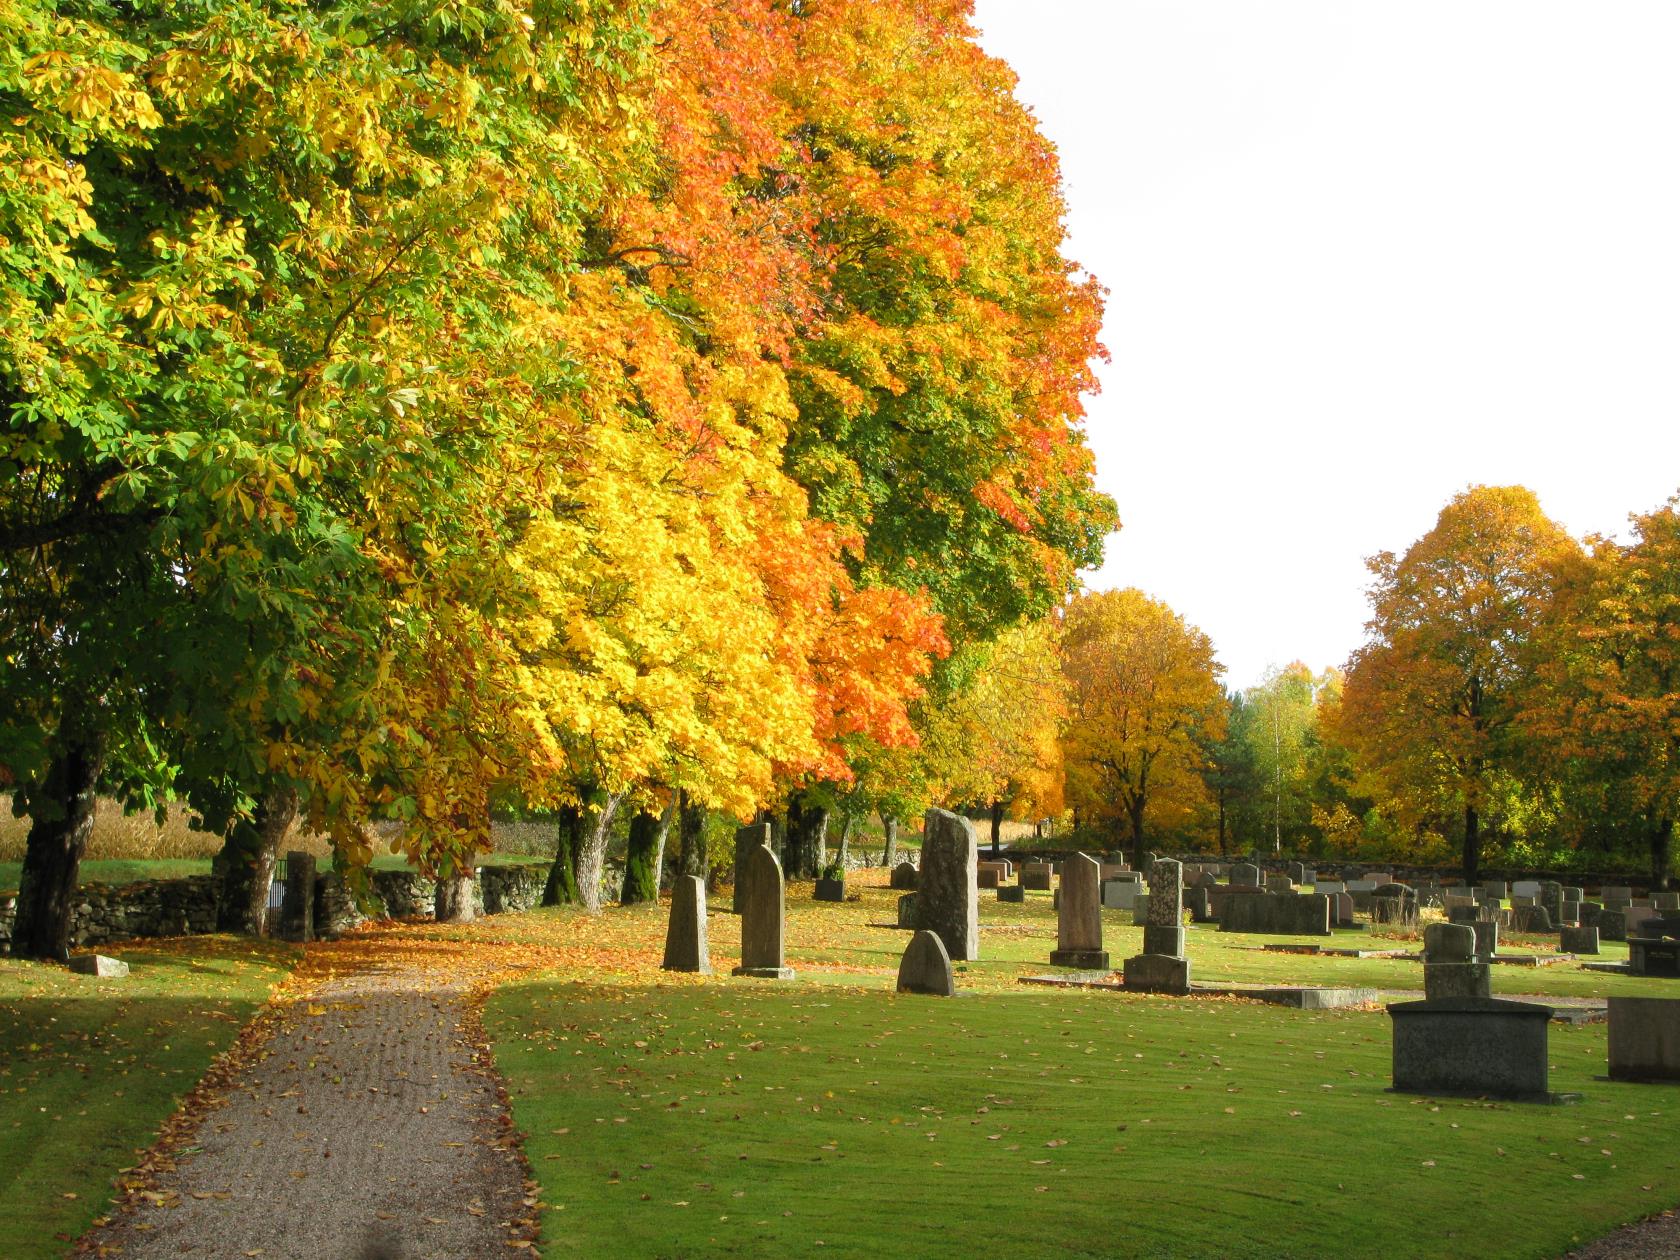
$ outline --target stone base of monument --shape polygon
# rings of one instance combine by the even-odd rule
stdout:
[[[1555,1095],[1548,1090],[1548,1029],[1553,1010],[1546,1005],[1489,998],[1448,998],[1390,1004],[1387,1008],[1393,1024],[1393,1092],[1432,1095],[1461,1095],[1547,1103],[1576,1101],[1580,1095]]]
[[[1680,1082],[1680,1000],[1642,997],[1611,997],[1608,1001],[1609,1026],[1608,1047],[1609,1077],[1615,1080]]]
[[[1187,995],[1191,992],[1189,960],[1185,958],[1151,954],[1142,954],[1125,960],[1122,985],[1129,990]]]
[[[997,889],[997,901],[1005,903],[1011,903],[1024,904],[1025,898],[1025,889],[1019,884],[1013,885],[1000,885]]]
[[[795,970],[786,966],[778,967],[743,967],[739,966],[732,969],[731,976],[780,980],[791,980],[795,978]]]
[[[1111,971],[1110,956],[1106,950],[1066,950],[1056,949],[1050,953],[1050,963],[1054,966],[1095,971]]]
[[[129,965],[124,961],[98,954],[85,954],[69,957],[67,964],[69,970],[75,973],[105,978],[117,978],[129,976]]]
[[[845,902],[845,881],[841,879],[824,879],[820,878],[815,881],[813,896],[813,900],[833,902]]]

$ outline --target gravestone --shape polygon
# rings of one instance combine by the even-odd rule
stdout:
[[[1599,928],[1595,926],[1583,926],[1571,927],[1565,926],[1561,932],[1560,948],[1564,952],[1573,954],[1594,955],[1599,954]]]
[[[1488,962],[1478,957],[1476,931],[1471,925],[1435,923],[1427,926],[1424,932],[1424,975],[1426,998],[1430,1001],[1465,998],[1490,998],[1491,969]]]
[[[1514,908],[1511,912],[1513,920],[1513,930],[1531,933],[1549,933],[1555,929],[1551,914],[1543,905]]]
[[[1258,867],[1250,863],[1239,863],[1232,867],[1229,883],[1235,887],[1261,887],[1261,874]]]
[[[1185,994],[1190,993],[1190,965],[1183,955],[1182,896],[1182,867],[1172,859],[1159,859],[1150,866],[1150,892],[1147,903],[1143,953],[1125,960],[1122,985],[1131,990]]]
[[[1654,908],[1667,911],[1680,911],[1680,892],[1660,892],[1652,899]]]
[[[1680,918],[1659,918],[1642,921],[1637,932],[1630,931],[1628,938],[1629,956],[1628,968],[1635,974],[1653,976],[1680,977]]]
[[[100,954],[82,954],[70,956],[67,965],[72,973],[103,978],[120,978],[129,975],[130,968],[127,962]]]
[[[1100,893],[1100,863],[1080,852],[1065,863],[1059,889],[1058,924],[1058,945],[1050,957],[1051,965],[1086,969],[1109,970],[1109,955],[1103,950]]]
[[[977,887],[981,889],[995,889],[1001,886],[1002,880],[1002,873],[996,868],[983,863],[978,868],[976,874]]]
[[[894,890],[915,890],[918,883],[918,875],[917,868],[907,860],[901,862],[895,866],[890,877],[890,888]]]
[[[1331,935],[1329,896],[1323,894],[1268,893],[1227,897],[1220,909],[1220,932],[1228,932],[1282,935]]]
[[[1496,900],[1502,900],[1508,896],[1508,887],[1506,881],[1498,881],[1490,880],[1482,882],[1481,889],[1484,896]]]
[[[733,865],[732,913],[740,915],[743,897],[742,864],[744,857],[757,847],[771,847],[773,843],[772,827],[767,823],[760,823],[736,829]]]
[[[1345,892],[1338,892],[1331,895],[1332,909],[1332,918],[1335,926],[1351,926],[1355,924],[1355,910],[1352,895]]]
[[[936,933],[928,930],[919,930],[913,936],[902,958],[897,979],[897,992],[953,997],[955,992],[952,966],[943,942]]]
[[[1148,909],[1150,898],[1148,893],[1141,893],[1134,900],[1132,909],[1134,926],[1145,927],[1148,923]]]
[[[1169,859],[1158,859],[1150,869],[1150,890],[1147,903],[1142,953],[1149,955],[1182,956],[1184,939],[1181,868],[1179,862]]]
[[[1541,888],[1541,881],[1531,880],[1518,880],[1511,884],[1510,893],[1514,896],[1533,897],[1538,898]]]
[[[1393,1029],[1393,1090],[1431,1095],[1452,1094],[1549,1102],[1547,1038],[1551,1012],[1550,1006],[1487,998],[1433,998],[1389,1005]]]
[[[1476,940],[1476,955],[1479,962],[1491,962],[1497,953],[1499,925],[1496,921],[1482,918],[1471,924]]]
[[[1636,1081],[1680,1081],[1680,1000],[1663,998],[1613,996],[1608,999],[1608,1074],[1612,1079]]]
[[[1597,925],[1600,941],[1625,941],[1627,936],[1625,913],[1607,910],[1599,916]]]
[[[1344,882],[1339,880],[1321,880],[1314,883],[1314,892],[1331,895],[1346,893],[1346,886]]]
[[[1272,874],[1265,875],[1264,887],[1268,893],[1290,893],[1296,890],[1294,883],[1288,875]]]
[[[282,908],[282,935],[285,940],[306,942],[314,940],[314,907],[317,878],[316,862],[312,854],[300,851],[289,851],[286,858],[286,888]]]
[[[1049,891],[1052,886],[1053,869],[1049,863],[1023,863],[1020,872],[1020,882],[1023,889],[1039,891]]]
[[[785,888],[780,864],[768,846],[760,845],[745,855],[739,877],[744,890],[741,906],[741,965],[733,969],[733,975],[775,979],[793,979],[794,971],[785,965],[784,948],[785,918]]]
[[[1286,865],[1286,873],[1291,882],[1297,885],[1302,885],[1312,882],[1316,877],[1316,872],[1311,870],[1304,864],[1300,862],[1291,862]]]
[[[899,895],[897,902],[897,924],[899,928],[909,928],[913,929],[918,926],[916,916],[916,893],[908,893]]]
[[[928,810],[924,820],[923,850],[917,901],[918,926],[938,933],[950,958],[959,961],[978,959],[978,896],[976,882],[977,844],[972,825],[965,817],[937,808]]]
[[[705,880],[697,876],[682,876],[673,881],[671,903],[662,969],[712,975],[707,942],[707,920]]]
[[[1190,911],[1193,921],[1197,923],[1207,923],[1213,921],[1212,899],[1207,888],[1200,886],[1195,886],[1185,890],[1184,896],[1186,908]]]
[[[1017,882],[1016,884],[1002,885],[997,889],[997,901],[1005,903],[1023,904],[1025,900],[1025,891]]]
[[[1133,879],[1111,879],[1103,882],[1101,892],[1102,904],[1105,908],[1120,909],[1132,909],[1138,898],[1142,895],[1140,882]]]

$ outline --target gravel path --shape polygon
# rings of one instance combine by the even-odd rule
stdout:
[[[1680,1216],[1671,1211],[1643,1221],[1628,1225],[1601,1239],[1569,1254],[1564,1260],[1680,1260]]]
[[[259,1257],[263,1260],[444,1260],[518,1254],[536,1213],[497,1082],[474,1056],[477,1025],[468,972],[424,955],[389,958],[367,950],[334,956],[335,946],[312,947],[304,975],[272,1009],[266,1029],[208,1101],[198,1126],[181,1125],[176,1148],[152,1159],[153,1174],[134,1186],[110,1223],[82,1240],[83,1253],[146,1260],[186,1257]]]

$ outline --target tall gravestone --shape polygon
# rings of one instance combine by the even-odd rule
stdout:
[[[1088,969],[1109,970],[1109,954],[1103,949],[1100,892],[1101,865],[1086,854],[1075,854],[1064,866],[1059,891],[1058,920],[1058,945],[1051,955],[1051,965]]]
[[[673,883],[666,941],[662,969],[695,973],[712,975],[707,942],[707,916],[704,880],[697,876],[679,876]]]
[[[1183,955],[1184,929],[1182,925],[1182,870],[1180,862],[1170,859],[1157,859],[1149,869],[1150,890],[1147,903],[1143,953],[1125,961],[1123,983],[1128,989],[1185,994],[1190,991],[1190,970],[1188,961]]]
[[[741,863],[740,878],[744,891],[741,907],[741,965],[733,969],[733,975],[775,979],[791,979],[795,974],[784,961],[785,893],[781,867],[769,846],[761,845],[747,852]]]
[[[734,882],[732,898],[732,912],[739,915],[742,909],[743,891],[742,865],[745,856],[758,847],[770,847],[774,841],[770,823],[759,823],[737,829],[735,838],[734,866]]]
[[[922,854],[916,901],[917,926],[937,933],[953,961],[979,958],[978,926],[977,841],[969,819],[935,807],[925,814]]]

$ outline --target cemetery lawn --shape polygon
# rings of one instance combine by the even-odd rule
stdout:
[[[1020,985],[1019,976],[1047,973],[1055,926],[1047,895],[1004,906],[981,894],[982,959],[958,972],[958,999],[899,996],[891,988],[907,934],[866,925],[889,921],[896,894],[874,887],[845,905],[809,902],[810,884],[789,886],[788,961],[799,973],[792,983],[730,979],[739,933],[725,896],[711,901],[711,979],[658,972],[665,907],[501,916],[455,931],[519,947],[535,969],[492,995],[484,1018],[543,1197],[545,1255],[782,1256],[822,1244],[826,1255],[972,1256],[978,1246],[1004,1254],[1215,1257],[1476,1255],[1544,1258],[1680,1201],[1680,1148],[1672,1139],[1680,1091],[1605,1081],[1606,1025],[1551,1026],[1552,1089],[1584,1093],[1583,1103],[1553,1107],[1390,1095],[1390,1022],[1381,1009],[1307,1013],[1231,998],[1172,999]],[[1196,980],[1422,987],[1418,963],[1261,953],[1259,938],[1194,928],[1187,942]],[[1588,973],[1569,963],[1542,969],[1495,967],[1499,991],[1584,996],[1621,992],[1677,995],[1664,982]],[[1116,966],[1141,943],[1128,915],[1104,913],[1107,943]]]
[[[226,937],[200,937],[105,947],[103,952],[130,963],[129,977],[104,980],[72,974],[60,966],[0,958],[0,1255],[12,1260],[60,1256],[112,1200],[114,1175],[132,1164],[215,1058],[230,1045],[296,960],[296,949],[285,945]]]
[[[210,858],[166,858],[162,859],[119,859],[85,860],[80,864],[78,884],[123,884],[208,874],[211,868]],[[0,862],[0,890],[16,892],[23,863],[16,861]]]

